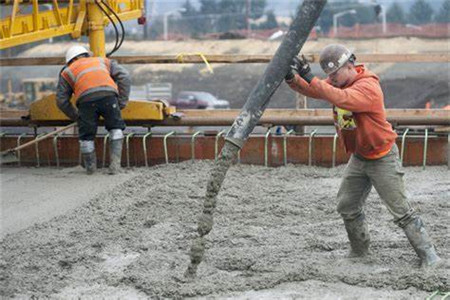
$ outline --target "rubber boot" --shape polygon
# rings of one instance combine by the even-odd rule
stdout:
[[[113,175],[119,173],[121,170],[121,163],[122,149],[123,139],[119,139],[115,140],[111,140],[110,143],[110,163],[108,173],[109,174]]]
[[[348,256],[349,258],[356,257],[362,257],[370,254],[369,249],[370,241],[370,237],[368,227],[365,221],[365,215],[361,214],[360,216],[352,220],[348,220],[344,219],[345,226],[351,246],[351,250]]]
[[[441,258],[437,254],[429,236],[426,230],[420,217],[416,215],[411,222],[406,225],[403,229],[410,243],[414,249],[421,260],[421,267],[426,268],[430,267],[434,267],[440,264]]]
[[[87,153],[82,153],[82,155],[84,166],[88,175],[89,175],[93,174],[96,170],[97,169],[96,162],[96,154],[94,150],[93,152]]]

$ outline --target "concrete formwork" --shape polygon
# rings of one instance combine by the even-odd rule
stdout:
[[[33,146],[20,151],[21,165],[30,166],[56,166],[59,162],[59,166],[73,166],[79,164],[79,148],[77,136],[64,136],[57,139],[50,139],[40,142],[37,148]],[[309,164],[310,160],[312,165],[331,167],[333,160],[333,136],[315,135],[311,140],[309,136],[289,135],[286,139],[286,163],[301,164]],[[424,152],[426,147],[425,165],[448,165],[448,159],[447,155],[448,141],[447,136],[429,136],[427,140],[422,136],[411,136],[405,139],[403,162],[405,166],[419,166],[424,165]],[[267,160],[267,166],[279,166],[284,164],[284,137],[279,135],[271,135],[267,137],[259,135],[250,137],[241,151],[240,162],[246,164],[265,165]],[[195,159],[215,159],[216,136],[197,135],[193,141],[192,135],[173,135],[167,137],[167,155],[169,162],[177,162],[192,159],[192,147],[195,152]],[[143,135],[135,135],[129,138],[128,146],[125,138],[122,157],[122,165],[132,167],[145,165],[145,154],[149,165],[154,165],[166,162],[166,154],[164,150],[164,136],[160,135],[149,136],[146,141],[147,154],[144,152]],[[103,166],[105,139],[103,135],[95,139],[98,165]],[[335,165],[346,163],[349,157],[338,140],[336,144]],[[17,146],[18,142],[18,136],[5,136],[0,139],[2,151]],[[217,143],[218,151],[223,146],[224,140],[220,137]],[[21,144],[34,139],[28,136],[20,139]],[[106,146],[105,165],[108,165],[109,157],[107,144]],[[401,150],[402,140],[399,136],[397,143]]]

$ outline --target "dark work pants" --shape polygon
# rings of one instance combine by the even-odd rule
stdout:
[[[79,140],[94,140],[97,133],[98,121],[101,115],[104,120],[105,128],[109,131],[113,129],[119,129],[124,130],[126,126],[122,118],[117,98],[116,96],[108,96],[103,98],[81,103],[77,105],[79,114],[78,124],[79,128]]]

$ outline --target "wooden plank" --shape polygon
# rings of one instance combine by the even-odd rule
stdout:
[[[450,110],[438,109],[386,109],[387,116],[392,118],[401,117],[439,118],[450,118]],[[266,109],[264,113],[264,117],[298,117],[331,116],[331,109]],[[240,111],[239,109],[213,110],[187,109],[177,109],[177,113],[181,113],[187,117],[217,118],[222,117],[227,118],[232,117],[236,117]],[[11,118],[25,116],[29,114],[28,110],[0,110],[0,118]]]
[[[391,117],[421,117],[425,118],[442,117],[450,117],[450,110],[438,109],[386,109],[387,115]],[[327,116],[331,114],[331,109],[266,109],[264,115],[267,116],[322,116]],[[239,113],[240,109],[213,110],[187,109],[179,109],[176,111],[190,117],[194,117],[215,118],[220,116],[227,117],[235,117]],[[29,114],[28,110],[0,110],[0,118],[8,118],[20,116],[25,116]]]
[[[179,121],[172,118],[168,118],[163,121],[152,121],[127,119],[126,122],[129,126],[145,126],[149,125],[160,126],[227,126],[231,125],[241,110],[235,109],[228,110],[178,110],[177,112],[181,114]],[[331,109],[308,109],[304,110],[290,109],[267,109],[263,115],[260,124],[289,125],[299,124],[306,125],[332,125],[333,122]],[[387,115],[388,121],[395,125],[427,125],[434,126],[439,125],[450,126],[450,110],[430,109],[387,109]],[[23,126],[24,122],[14,116],[21,115],[15,111],[13,114],[7,113],[0,113],[0,122],[1,126]],[[50,124],[55,125],[65,125],[70,121],[66,120],[55,120],[51,122],[43,120],[33,120],[33,123],[41,125]]]
[[[266,109],[263,116],[272,117],[302,117],[325,116],[330,116],[333,110],[329,109]],[[420,118],[446,117],[450,118],[450,110],[436,109],[386,109],[388,117],[422,117]],[[187,115],[185,116],[194,117],[214,118],[223,117],[236,117],[240,110],[238,109],[230,109],[228,110],[178,110],[176,111]]]
[[[386,63],[433,62],[437,62],[446,63],[450,62],[450,53],[444,52],[442,53],[416,54],[356,54],[358,61],[366,63]],[[173,55],[155,55],[151,56],[118,56],[113,58],[122,64],[204,64],[203,58],[198,55],[185,55],[181,56]],[[64,65],[64,57],[25,57],[23,58],[0,58],[0,66],[4,67],[9,66],[30,66],[53,65]],[[232,64],[263,63],[271,61],[272,55],[204,55],[209,63],[227,63]],[[319,62],[319,54],[305,54],[306,58],[311,62]]]
[[[435,132],[440,133],[450,133],[450,126],[444,126],[442,127],[438,127],[434,129]]]
[[[19,118],[27,116],[30,113],[26,110],[12,110],[14,109],[8,110],[0,109],[0,121],[1,119],[12,118]]]

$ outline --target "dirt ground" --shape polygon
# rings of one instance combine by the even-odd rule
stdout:
[[[342,220],[335,210],[335,197],[343,171],[343,166],[332,169],[290,165],[286,167],[274,168],[244,165],[235,165],[229,170],[218,199],[214,228],[208,236],[205,259],[199,267],[197,280],[186,283],[182,276],[189,262],[188,253],[192,239],[196,236],[197,219],[201,212],[205,189],[212,161],[197,161],[135,169],[114,186],[105,185],[101,192],[87,196],[79,205],[48,220],[6,235],[1,242],[0,279],[0,295],[5,298],[49,297],[54,298],[128,298],[273,299],[423,299],[436,290],[449,291],[449,225],[448,220],[450,187],[448,167],[407,168],[405,178],[411,201],[419,210],[440,254],[446,261],[442,268],[424,272],[418,266],[419,260],[400,229],[393,224],[391,217],[375,192],[370,193],[366,208],[372,240],[372,255],[365,259],[345,259],[349,247]],[[50,178],[45,181],[49,201],[63,201],[65,186],[58,183],[58,177],[68,171],[52,169],[49,177],[49,170],[35,169],[33,173],[43,172]],[[102,186],[102,174],[97,174],[84,181],[79,181],[79,188],[88,190],[94,186]],[[22,190],[32,189],[40,183],[27,184],[24,180]],[[11,200],[4,198],[6,185],[2,176],[2,202]],[[27,173],[27,169],[11,169],[6,172]]]
[[[133,85],[142,85],[148,83],[171,82],[173,87],[173,98],[182,90],[191,90],[206,91],[230,102],[232,108],[241,108],[250,93],[264,71],[266,64],[235,64],[231,65],[213,64],[214,74],[210,74],[204,65],[176,64],[149,64],[147,65],[126,65],[132,76]],[[450,104],[450,70],[448,64],[434,63],[391,63],[371,64],[367,66],[378,75],[385,95],[386,108],[424,108],[427,101],[431,101],[434,108],[440,108]],[[225,54],[274,54],[281,41],[245,40],[188,40],[186,41],[125,41],[122,47],[115,55],[177,55],[183,53]],[[337,40],[331,39],[307,40],[301,53],[319,53],[322,48],[330,43],[342,43],[353,49],[357,53],[383,53],[396,54],[445,52],[450,50],[450,44],[447,39],[434,39],[400,38],[361,40]],[[15,90],[19,91],[21,80],[25,78],[46,77],[56,78],[62,66],[48,67],[3,67],[0,79],[0,90],[6,93],[7,80],[12,77]],[[40,45],[17,55],[21,57],[62,56],[73,43],[56,43]],[[296,94],[283,83],[272,98],[269,108],[296,108]],[[311,108],[323,108],[328,106],[327,102],[310,100],[307,106]],[[312,71],[321,78],[326,77],[317,64],[312,64]],[[111,50],[112,43],[106,47]]]

